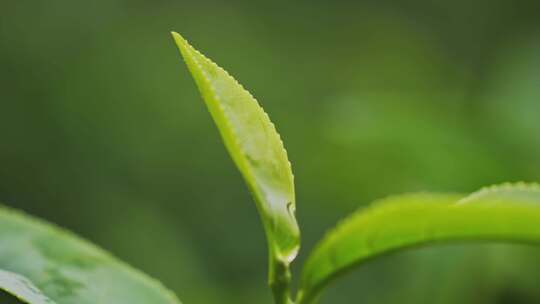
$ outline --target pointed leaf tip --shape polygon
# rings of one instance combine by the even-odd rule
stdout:
[[[300,233],[294,213],[295,207],[294,181],[290,164],[281,139],[270,119],[253,96],[228,73],[194,48],[178,33],[173,32],[172,35],[196,83],[210,113],[217,126],[227,150],[244,178],[255,199],[267,236],[270,255],[270,280],[273,285],[276,280],[284,280],[289,278],[282,272],[288,272],[289,265],[296,256],[300,245]]]
[[[172,31],[170,32],[173,38],[177,44],[185,44],[186,42],[186,40],[178,33],[174,31]]]

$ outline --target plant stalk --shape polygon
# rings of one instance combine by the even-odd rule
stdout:
[[[275,304],[294,304],[294,302],[291,298],[290,293],[291,278],[291,274],[289,264],[282,261],[277,261],[271,258],[270,260],[269,285],[272,291],[274,298]]]

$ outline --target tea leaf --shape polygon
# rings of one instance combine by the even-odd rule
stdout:
[[[33,283],[24,277],[15,273],[10,272],[6,271],[0,270],[0,288],[6,292],[14,296],[25,303],[32,304],[55,304],[55,302],[51,300],[41,293],[39,289],[33,285]]]
[[[252,95],[224,70],[193,48],[183,37],[176,33],[172,33],[183,57],[219,130],[225,145],[229,153],[242,174],[255,199],[265,230],[269,247],[270,265],[269,279],[279,297],[283,297],[283,289],[287,287],[289,279],[289,265],[296,256],[299,249],[300,237],[299,229],[294,215],[295,199],[292,170],[280,137],[269,118]]]
[[[406,248],[440,242],[457,241],[471,241],[478,240],[500,242],[540,243],[540,187],[536,185],[514,184],[508,184],[484,189],[467,197],[451,194],[411,194],[386,198],[358,212],[342,222],[322,239],[308,258],[302,273],[300,290],[297,304],[310,303],[315,299],[323,287],[347,270],[357,266],[368,260],[390,252],[401,250]]]
[[[62,229],[21,213],[4,207],[0,207],[0,268],[20,276],[10,275],[6,272],[0,272],[0,279],[3,289],[30,303],[46,303],[45,298],[64,304],[126,303],[135,304],[181,304],[174,295],[159,283],[118,260],[95,246]],[[25,284],[30,280],[41,292],[44,296],[41,302],[37,293],[32,297],[19,284]]]

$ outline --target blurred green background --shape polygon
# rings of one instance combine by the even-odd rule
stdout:
[[[69,228],[164,282],[186,303],[272,303],[266,284],[266,247],[256,209],[241,178],[229,158],[168,31],[175,30],[186,36],[195,46],[228,70],[258,98],[283,136],[296,176],[298,202],[297,213],[303,232],[303,250],[294,272],[323,232],[356,208],[388,194],[426,190],[431,191],[471,192],[482,186],[507,181],[540,181],[540,4],[537,0],[411,1],[380,0],[346,1],[219,1],[141,0],[49,1],[1,0],[0,11],[0,201]],[[389,256],[366,265],[331,287],[322,297],[322,303],[540,303],[540,248],[503,245],[448,245]]]

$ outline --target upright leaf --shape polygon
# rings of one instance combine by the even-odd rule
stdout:
[[[28,281],[22,279],[6,272],[0,272],[0,285],[7,291],[32,304],[53,302],[40,302],[38,293],[28,295],[27,290],[19,288],[18,283],[27,284],[30,280],[43,294],[43,296],[57,303],[71,304],[119,303],[142,304],[181,304],[174,295],[159,283],[127,265],[119,261],[106,252],[66,231],[39,220],[0,206],[0,269],[24,276]]]
[[[25,303],[32,304],[55,304],[55,302],[45,296],[31,281],[24,277],[18,274],[14,273],[8,271],[0,270],[0,288],[6,292],[14,296]]]
[[[378,202],[371,206],[358,212],[341,223],[321,240],[307,260],[302,273],[298,304],[313,302],[324,286],[344,272],[368,260],[387,253],[414,246],[424,245],[437,242],[478,240],[508,242],[533,243],[540,244],[540,187],[536,185],[510,184],[485,189],[464,198],[458,195],[449,194],[414,194],[391,197]]]
[[[176,33],[172,33],[183,57],[221,134],[226,147],[254,196],[267,235],[270,257],[270,282],[281,302],[285,301],[283,290],[288,284],[290,274],[288,270],[290,262],[296,257],[299,248],[300,238],[299,229],[294,215],[295,201],[293,177],[291,167],[281,139],[270,119],[250,93],[243,88],[239,83],[224,70],[196,50],[182,37]]]

